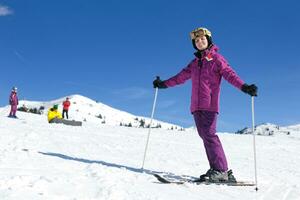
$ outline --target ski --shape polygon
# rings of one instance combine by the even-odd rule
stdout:
[[[242,181],[232,182],[223,182],[215,183],[206,181],[199,179],[188,179],[190,178],[184,179],[185,178],[178,180],[172,180],[164,177],[158,174],[153,174],[153,175],[160,183],[167,184],[176,184],[180,185],[181,184],[190,183],[200,185],[200,184],[209,185],[219,185],[236,186],[255,186],[255,184],[251,182]]]

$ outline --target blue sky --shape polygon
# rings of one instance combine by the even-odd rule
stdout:
[[[176,74],[192,60],[194,51],[188,33],[195,28],[203,26],[211,30],[214,43],[220,47],[220,52],[244,81],[248,83],[255,83],[259,89],[259,96],[255,100],[256,123],[269,122],[284,125],[300,123],[300,53],[299,49],[300,39],[299,13],[300,5],[296,0],[276,1],[209,1],[189,0],[185,1],[173,0],[129,1],[115,0],[106,1],[88,0],[43,1],[37,0],[0,0],[0,61],[1,67],[0,90],[0,106],[5,106],[12,86],[18,86],[20,99],[46,101],[73,94],[80,94],[122,110],[138,115],[150,116],[154,95],[152,82],[156,75],[160,75],[161,79],[166,79]],[[246,126],[251,126],[251,98],[236,89],[223,80],[220,105],[221,109],[218,121],[218,131],[235,131]],[[156,118],[188,127],[195,124],[189,110],[191,91],[191,85],[188,81],[185,85],[159,91],[157,103]]]

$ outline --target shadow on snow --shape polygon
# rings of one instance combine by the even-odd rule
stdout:
[[[121,169],[125,169],[136,173],[144,173],[150,175],[156,174],[160,174],[166,177],[174,179],[183,178],[196,178],[191,176],[185,175],[178,175],[168,172],[156,171],[139,168],[136,168],[118,164],[112,163],[107,162],[98,160],[92,160],[81,158],[73,157],[66,155],[58,153],[46,152],[37,152],[43,155],[57,157],[66,160],[75,161],[83,163],[91,164],[95,163],[96,164],[100,164],[108,167],[112,167]]]

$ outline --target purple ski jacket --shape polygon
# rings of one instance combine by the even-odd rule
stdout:
[[[218,53],[218,47],[214,45],[212,47],[202,52],[201,60],[199,63],[199,58],[197,57],[190,62],[183,70],[176,75],[164,81],[165,85],[168,87],[172,87],[177,85],[182,84],[190,78],[192,82],[192,89],[191,102],[190,109],[192,113],[198,110],[204,110],[208,111],[219,112],[219,103],[220,89],[221,81],[222,77],[235,87],[240,89],[244,83],[230,66],[223,56]]]
[[[10,105],[18,105],[18,98],[16,92],[12,91],[10,95],[9,101]]]

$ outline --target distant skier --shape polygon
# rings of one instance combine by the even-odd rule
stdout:
[[[159,89],[171,87],[181,84],[190,79],[192,80],[191,113],[193,114],[198,133],[202,139],[205,147],[207,157],[209,162],[210,168],[206,173],[200,176],[200,178],[213,182],[236,181],[230,169],[228,172],[228,167],[226,157],[220,140],[216,133],[217,116],[219,111],[219,100],[221,79],[223,78],[235,87],[252,96],[257,96],[257,88],[254,84],[250,85],[245,84],[243,80],[241,80],[222,55],[218,53],[218,47],[213,44],[211,32],[205,28],[198,28],[193,31],[190,34],[193,46],[197,51],[194,53],[195,57],[191,62],[176,75],[162,82],[158,76],[157,79],[153,81],[154,88],[159,88]]]
[[[11,105],[11,109],[8,117],[15,118],[17,118],[16,114],[17,110],[18,103],[17,88],[18,87],[13,87],[9,98],[9,104]]]
[[[70,104],[69,98],[68,96],[64,102],[63,101],[63,106],[62,117],[65,118],[65,113],[66,115],[67,120],[68,118],[68,112],[71,102]]]

